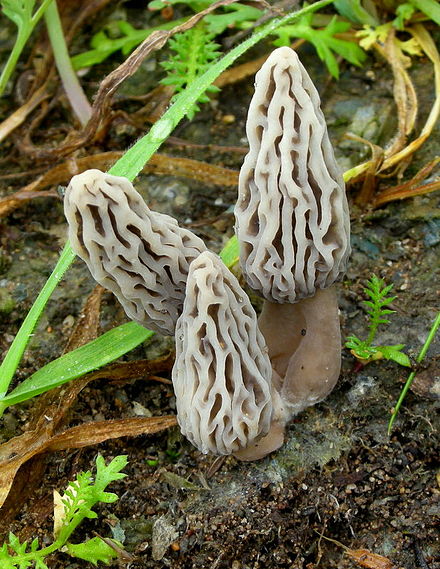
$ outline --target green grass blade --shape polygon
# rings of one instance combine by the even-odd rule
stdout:
[[[113,329],[87,344],[76,349],[47,364],[21,383],[9,394],[0,401],[0,412],[10,405],[22,402],[97,369],[113,361],[153,336],[154,332],[146,329],[134,322],[129,322]]]
[[[36,325],[47,302],[66,271],[73,261],[75,256],[68,243],[67,243],[63,250],[55,268],[42,289],[26,317],[15,338],[5,358],[0,367],[0,399],[6,392],[17,368],[30,337]]]

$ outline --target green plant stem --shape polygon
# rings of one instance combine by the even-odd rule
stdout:
[[[321,0],[285,17],[272,20],[241,44],[237,46],[212,66],[177,97],[175,102],[153,126],[146,136],[140,139],[117,161],[109,171],[112,175],[123,176],[132,181],[156,151],[199,98],[220,74],[251,47],[263,39],[278,27],[290,22],[307,13],[315,11],[331,3],[334,0]],[[0,400],[5,395],[31,335],[44,307],[58,283],[72,263],[75,256],[68,241],[54,270],[47,281],[23,323],[0,368]]]
[[[388,435],[391,435],[392,428],[400,408],[407,393],[410,388],[413,381],[416,375],[416,371],[412,371],[409,376],[400,394],[397,402],[395,406],[388,425]],[[424,358],[434,338],[437,331],[440,326],[440,312],[439,312],[431,328],[423,346],[421,350],[416,359],[419,364]]]
[[[369,346],[371,346],[373,341],[375,337],[377,332],[378,324],[373,324],[375,323],[371,324],[370,329],[366,343]]]
[[[17,37],[14,46],[2,71],[0,78],[0,95],[2,94],[14,70],[27,41],[33,30],[52,1],[53,0],[44,0],[41,5],[30,19],[29,23],[18,28]]]
[[[52,293],[75,258],[75,254],[67,242],[52,273],[40,292],[32,307],[27,315],[16,336],[5,358],[0,367],[0,398],[5,395],[15,372],[22,357],[23,353],[44,308]]]
[[[92,114],[92,108],[81,86],[77,76],[74,70],[69,56],[56,1],[54,0],[48,7],[44,15],[47,29],[57,69],[69,101],[75,114],[83,127],[86,125]]]

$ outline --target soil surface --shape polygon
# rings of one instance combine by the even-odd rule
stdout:
[[[391,437],[387,435],[388,419],[409,371],[391,362],[378,361],[360,369],[348,351],[343,349],[343,370],[337,387],[324,402],[300,414],[288,428],[284,447],[263,460],[248,464],[229,458],[219,463],[214,457],[201,455],[173,428],[151,436],[124,437],[87,448],[49,453],[15,517],[0,528],[3,535],[10,530],[25,538],[38,536],[44,544],[52,539],[52,489],[62,490],[78,471],[92,469],[98,451],[107,461],[118,454],[128,455],[127,477],[109,488],[120,496],[118,502],[98,507],[99,517],[83,524],[73,536],[78,542],[95,534],[118,537],[133,557],[126,562],[131,569],[152,568],[195,569],[322,568],[386,567],[356,552],[363,549],[392,560],[387,567],[440,569],[439,514],[439,437],[438,406],[440,391],[439,338],[433,342],[400,412]],[[415,359],[438,311],[440,221],[438,192],[393,203],[375,210],[354,205],[359,187],[350,187],[353,251],[348,273],[338,287],[343,335],[367,336],[367,321],[362,306],[364,284],[373,272],[394,286],[396,297],[389,325],[380,329],[377,344],[405,344],[405,351]],[[0,221],[0,347],[4,355],[23,319],[56,262],[67,232],[60,197],[45,197],[30,201]],[[396,125],[391,73],[384,63],[371,58],[361,69],[342,64],[340,81],[331,81],[311,48],[304,47],[299,54],[320,91],[330,133],[344,171],[369,157],[369,148],[342,136],[349,131],[382,145],[392,136]],[[151,207],[174,216],[204,239],[217,253],[232,234],[236,189],[152,174],[139,176],[135,184]],[[244,154],[231,151],[221,153],[206,144],[245,147],[244,124],[253,84],[252,77],[225,89],[191,121],[184,121],[172,135],[202,147],[163,146],[161,153],[183,156],[238,169]],[[105,378],[90,383],[80,394],[64,427],[113,418],[175,414],[172,386],[144,380],[110,384]],[[62,353],[82,306],[94,285],[85,265],[77,260],[53,295],[20,366],[16,383]],[[434,76],[428,59],[420,59],[410,71],[420,98],[419,129],[432,105]],[[35,401],[9,409],[0,425],[1,442],[25,430]],[[126,362],[144,358],[154,359],[169,352],[173,343],[158,336],[125,357]],[[2,149],[1,174],[11,173],[8,157],[13,152],[12,172],[39,168],[38,160],[15,154],[10,143]],[[122,310],[110,293],[103,296],[101,332],[126,321]],[[440,143],[439,125],[404,175],[406,180],[434,157]],[[123,86],[123,95],[150,88],[154,59]],[[120,149],[133,142],[128,128],[114,128],[103,150]],[[90,566],[59,552],[48,561],[51,568],[75,569]],[[91,93],[111,65],[106,62],[83,80]],[[20,189],[23,180],[0,180],[2,197]],[[396,178],[380,182],[382,188],[397,184]],[[11,497],[20,501],[19,489],[12,487]],[[22,467],[31,476],[32,460]],[[268,48],[262,45],[249,59]]]

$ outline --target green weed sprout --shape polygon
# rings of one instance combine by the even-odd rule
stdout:
[[[0,4],[3,14],[16,24],[18,31],[14,46],[4,67],[0,77],[0,95],[2,94],[10,77],[14,70],[21,53],[25,45],[33,30],[45,12],[52,0],[44,0],[35,12],[33,13],[36,1],[34,0],[0,0]]]
[[[54,388],[114,360],[143,342],[153,333],[132,322],[123,325],[111,331],[111,342],[108,343],[99,338],[93,342],[102,341],[97,357],[93,357],[93,345],[89,351],[90,356],[85,362],[77,351],[69,353],[70,359],[60,363],[61,358],[50,363],[25,380],[9,393],[8,389],[34,329],[52,293],[76,257],[68,242],[62,252],[57,264],[26,317],[0,367],[0,418],[9,405],[21,402]],[[292,14],[272,20],[255,32],[247,39],[211,65],[202,75],[198,77],[179,94],[173,104],[154,125],[147,134],[136,142],[112,167],[108,172],[113,175],[124,176],[131,181],[139,174],[143,167],[202,95],[222,72],[249,49],[274,31],[277,27],[290,23],[303,15],[320,9],[330,4],[332,0],[320,0],[312,5],[307,6]],[[237,257],[237,241],[234,236],[227,244],[221,253],[222,258],[230,260]],[[77,373],[81,362],[81,374]],[[117,342],[115,335],[121,334]]]
[[[55,500],[54,522],[54,540],[52,544],[46,547],[39,548],[38,537],[29,544],[25,541],[21,543],[13,533],[9,533],[9,540],[0,547],[0,565],[2,569],[24,569],[31,567],[38,569],[50,569],[44,560],[47,556],[57,551],[65,552],[73,556],[90,562],[96,565],[100,561],[108,564],[117,557],[116,549],[121,548],[121,544],[113,540],[115,547],[98,537],[77,544],[71,543],[69,539],[75,530],[85,518],[93,519],[99,516],[93,509],[98,502],[107,503],[112,503],[118,500],[118,495],[104,491],[110,483],[125,478],[126,474],[119,472],[127,465],[127,457],[123,455],[115,457],[107,466],[103,457],[99,454],[96,459],[96,473],[93,479],[90,471],[78,473],[76,480],[69,484],[64,494],[59,501]]]
[[[391,360],[403,366],[411,367],[411,363],[407,355],[402,351],[404,344],[378,346],[372,345],[378,330],[379,325],[391,322],[385,317],[396,312],[386,307],[395,300],[396,296],[387,296],[394,285],[385,286],[384,281],[373,274],[364,290],[365,294],[371,298],[364,302],[369,319],[368,327],[369,333],[366,340],[361,340],[353,335],[347,338],[345,345],[358,360],[364,365],[373,361],[382,359]]]

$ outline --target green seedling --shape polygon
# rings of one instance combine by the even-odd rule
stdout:
[[[274,33],[279,38],[273,42],[277,46],[291,45],[293,38],[303,38],[314,46],[320,59],[324,62],[331,75],[337,79],[339,76],[339,66],[335,54],[343,58],[354,65],[361,66],[366,57],[365,52],[354,42],[345,40],[336,36],[347,32],[351,27],[351,23],[340,21],[336,16],[332,18],[328,25],[321,29],[313,26],[313,19],[311,14],[305,16],[296,22],[290,25],[278,28]]]
[[[401,351],[405,344],[378,346],[372,344],[375,338],[380,325],[389,323],[387,316],[395,312],[387,307],[395,300],[396,296],[387,296],[392,289],[393,285],[386,286],[383,280],[373,274],[364,290],[365,294],[371,299],[364,302],[369,319],[368,327],[369,333],[366,340],[362,340],[353,335],[348,337],[345,345],[358,360],[362,365],[382,359],[391,360],[403,366],[411,367],[411,363],[407,355]]]
[[[2,569],[24,569],[32,567],[36,569],[50,569],[45,562],[45,558],[54,552],[61,551],[97,565],[99,561],[107,564],[117,557],[116,549],[120,549],[123,545],[113,540],[104,540],[98,537],[76,544],[69,541],[74,531],[86,518],[95,519],[99,515],[92,510],[99,502],[106,503],[112,503],[118,500],[118,495],[104,491],[109,484],[126,476],[120,472],[127,464],[127,457],[123,455],[115,457],[107,466],[102,456],[98,455],[96,459],[96,473],[94,477],[90,471],[79,473],[75,481],[69,484],[63,496],[55,493],[54,502],[54,541],[50,546],[40,547],[36,537],[29,545],[27,541],[21,542],[13,533],[9,533],[9,540],[0,547],[0,565]],[[109,541],[113,543],[114,547],[110,546]]]

